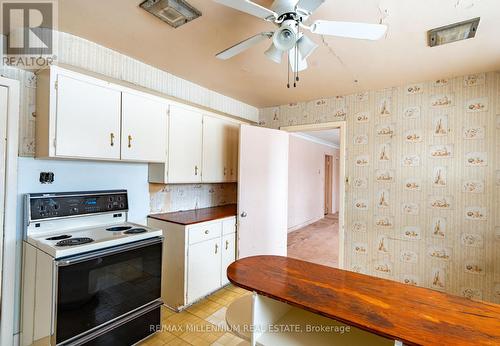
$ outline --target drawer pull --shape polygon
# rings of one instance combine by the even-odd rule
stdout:
[[[128,148],[131,148],[132,144],[131,141],[132,143],[132,137],[130,134],[128,137]]]
[[[115,136],[114,133],[110,133],[110,145],[113,146],[114,146],[114,140]]]
[[[218,252],[218,244],[215,244],[215,254],[219,253]]]
[[[227,169],[228,168],[224,167],[224,176],[228,175],[227,174]]]
[[[209,234],[209,230],[205,230],[204,234],[205,232],[205,234]]]
[[[198,174],[198,166],[195,166],[195,176],[199,175]]]
[[[225,246],[225,250],[228,250],[229,245],[229,241],[227,240],[226,239]]]

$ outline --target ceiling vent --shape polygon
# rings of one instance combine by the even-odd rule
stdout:
[[[428,32],[429,46],[433,47],[436,46],[450,43],[475,37],[479,23],[480,17],[457,23],[434,29],[433,29]]]
[[[140,7],[157,17],[171,26],[176,28],[193,20],[201,16],[203,14],[184,0],[147,0],[140,4]]]

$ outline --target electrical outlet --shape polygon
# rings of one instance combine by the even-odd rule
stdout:
[[[54,173],[52,172],[40,172],[40,176],[39,180],[41,184],[52,184],[54,181]]]

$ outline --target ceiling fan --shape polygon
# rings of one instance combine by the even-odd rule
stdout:
[[[309,25],[305,24],[313,12],[325,2],[325,0],[275,0],[270,10],[249,0],[213,0],[223,5],[260,18],[273,23],[279,28],[275,31],[265,32],[255,35],[217,54],[217,58],[224,60],[231,58],[239,54],[266,39],[272,39],[272,44],[264,54],[270,59],[278,64],[282,63],[283,55],[287,54],[290,67],[294,75],[294,87],[299,79],[298,72],[307,69],[307,59],[318,46],[317,44],[304,34],[305,29],[315,34],[336,36],[356,39],[377,40],[383,37],[387,29],[387,25],[362,23],[317,20]]]

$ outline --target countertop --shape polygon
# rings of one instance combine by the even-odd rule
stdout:
[[[393,281],[328,267],[291,258],[276,256],[257,256],[238,260],[229,266],[227,272],[229,280],[235,285],[268,297],[390,339],[402,341],[406,345],[500,345],[500,305],[474,301],[424,288],[407,285]]]
[[[220,219],[237,215],[237,206],[238,205],[234,204],[222,206],[192,210],[169,213],[157,214],[152,214],[147,217],[158,220],[177,224],[185,226],[214,220]]]

